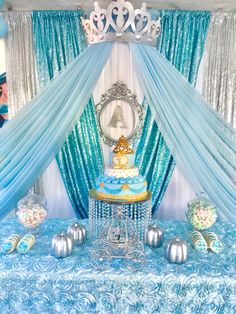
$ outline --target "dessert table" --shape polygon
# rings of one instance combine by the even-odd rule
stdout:
[[[211,230],[217,233],[224,245],[222,253],[218,255],[210,252],[206,254],[197,252],[189,244],[189,253],[187,263],[180,265],[169,263],[164,257],[164,247],[153,249],[145,247],[145,251],[147,259],[144,268],[139,271],[132,271],[126,268],[123,260],[118,259],[101,263],[97,260],[93,260],[90,254],[91,244],[89,240],[82,246],[75,249],[72,256],[62,259],[57,259],[51,255],[51,240],[54,234],[64,230],[76,220],[73,219],[49,219],[42,225],[37,238],[37,242],[30,252],[26,254],[13,253],[9,254],[1,254],[0,263],[0,312],[5,314],[24,313],[38,313],[43,314],[50,313],[84,313],[174,313],[236,313],[236,241],[235,224],[229,222],[216,224]],[[171,237],[179,236],[187,241],[191,228],[187,222],[157,222],[165,231],[165,240]],[[11,234],[19,232],[23,235],[22,228],[15,219],[0,221],[1,242]],[[86,220],[80,222],[87,224]]]

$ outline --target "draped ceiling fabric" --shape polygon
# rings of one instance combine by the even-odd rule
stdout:
[[[73,207],[79,217],[85,217],[87,213],[87,206],[88,192],[95,181],[95,177],[103,170],[103,163],[96,122],[93,106],[86,107],[87,117],[80,127],[76,126],[69,139],[58,155],[57,159],[64,182]],[[84,45],[84,33],[80,24],[81,11],[34,11],[33,16],[35,46],[38,69],[41,82],[44,86],[52,75],[66,63],[71,60]],[[191,81],[195,79],[201,57],[210,16],[209,12],[193,11],[179,11],[172,10],[166,11],[154,12],[155,16],[161,15],[162,21],[162,34],[159,48]],[[157,210],[170,179],[174,164],[173,159],[153,118],[148,110],[145,120],[143,134],[139,142],[137,153],[137,163],[140,167],[140,172],[148,178],[149,186],[153,193],[153,209]],[[132,90],[137,80],[134,67],[129,71],[130,75],[127,78],[127,69],[131,67],[130,53],[126,51],[127,45],[118,45],[117,53],[113,53],[107,73],[98,80],[103,82],[99,85],[99,96],[111,87],[111,82],[126,81],[128,87]],[[105,160],[109,154],[103,145]],[[140,90],[140,86],[136,86],[135,94]],[[68,26],[61,29],[60,24]],[[64,193],[60,193],[60,199]],[[125,72],[124,77],[121,72]]]
[[[160,15],[161,19],[161,37],[159,42],[158,49],[186,78],[191,83],[195,84],[200,63],[203,52],[205,40],[210,19],[210,13],[206,11],[191,11],[169,10],[162,10],[159,12],[153,12],[152,16]],[[136,154],[136,161],[140,168],[141,174],[146,177],[149,184],[149,188],[153,194],[153,214],[155,214],[167,188],[174,168],[174,160],[165,142],[151,113],[150,109],[148,109],[145,119],[142,135],[140,139]]]
[[[205,190],[213,202],[217,205],[220,218],[235,220],[236,198],[235,180],[236,176],[235,142],[236,138],[235,130],[229,125],[208,105],[204,101],[189,83],[168,62],[165,58],[152,47],[138,44],[130,44],[131,51],[136,61],[140,81],[153,113],[165,140],[179,167],[191,183],[196,192]],[[53,80],[12,120],[0,130],[0,202],[1,216],[7,213],[15,205],[17,201],[28,189],[53,158],[58,151],[69,134],[73,126],[80,117],[85,106],[88,101],[97,80],[111,52],[112,43],[103,43],[90,46]]]
[[[91,95],[96,82],[111,52],[112,44],[108,43],[102,45],[93,45],[89,47],[67,66],[65,70],[58,74],[55,79],[51,80],[46,87],[42,89],[40,93],[21,110],[15,118],[10,121],[1,129],[0,136],[0,216],[3,217],[15,206],[17,201],[21,198],[45,169],[56,155],[81,115]]]
[[[7,82],[9,117],[10,118],[14,117],[21,108],[36,95],[38,88],[38,84],[35,57],[33,49],[32,22],[32,16],[31,12],[24,12],[11,11],[4,13],[4,17],[8,25],[8,35],[5,40],[6,60]],[[34,185],[34,191],[39,194],[43,194],[43,187],[42,178],[40,177]]]
[[[92,100],[90,100],[84,111],[79,122],[75,127],[60,151],[57,156],[57,160],[67,192],[73,207],[78,217],[83,218],[88,217],[88,191],[92,188],[96,177],[103,171],[103,160],[94,105]],[[44,86],[60,70],[68,63],[74,59],[85,47],[85,36],[80,22],[83,11],[33,11],[33,29],[36,55],[38,70],[41,86]]]
[[[235,220],[236,200],[236,131],[207,104],[198,93],[184,78],[178,71],[173,68],[165,58],[151,47],[143,45],[130,44],[131,50],[134,55],[139,73],[140,81],[148,100],[160,130],[179,168],[193,187],[196,193],[206,192],[219,209],[218,214],[221,219],[227,219]]]
[[[203,11],[189,11],[164,10],[151,12],[154,18],[161,14],[162,22],[162,34],[158,48],[174,63],[176,67],[182,70],[191,82],[195,80],[199,64],[201,58],[210,17],[210,13]],[[154,213],[157,211],[158,205],[160,203],[170,179],[174,163],[173,159],[163,138],[153,118],[148,110],[143,128],[143,133],[140,139],[132,142],[133,147],[139,143],[138,148],[136,152],[137,164],[140,168],[140,172],[148,178],[149,186],[153,193]],[[110,57],[102,72],[101,76],[95,87],[94,96],[95,103],[99,102],[102,94],[106,92],[115,82],[120,81],[124,82],[137,96],[140,103],[143,102],[144,95],[138,80],[137,68],[133,63],[132,57],[128,45],[120,43],[115,43]],[[105,163],[108,164],[110,150],[107,145],[103,145],[103,151]],[[129,121],[129,116],[127,112],[125,114],[126,121]],[[175,208],[172,203],[171,212]],[[172,198],[172,194],[167,196]]]
[[[236,13],[224,12],[218,11],[213,14],[211,25],[209,30],[207,43],[205,51],[204,86],[203,93],[207,101],[212,104],[215,109],[230,123],[236,128],[236,64],[235,60],[236,52]]]

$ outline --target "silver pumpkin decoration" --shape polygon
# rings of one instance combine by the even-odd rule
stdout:
[[[180,264],[186,262],[188,255],[188,250],[187,243],[181,239],[179,238],[173,238],[168,241],[165,250],[165,255],[168,260],[172,263],[175,263]]]
[[[53,237],[52,242],[52,255],[53,255],[58,258],[65,257],[66,257],[72,254],[73,246],[73,239],[65,232],[61,232]]]
[[[77,223],[72,224],[68,229],[68,232],[69,236],[73,239],[74,243],[74,245],[80,245],[84,243],[86,239],[86,231],[85,226],[76,222]]]
[[[162,229],[157,225],[156,224],[152,224],[150,225],[149,225],[146,231],[145,237],[145,241],[147,245],[153,248],[155,248],[159,247],[163,244],[164,238],[164,233]]]

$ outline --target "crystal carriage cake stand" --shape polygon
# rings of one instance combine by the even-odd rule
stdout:
[[[90,228],[93,244],[92,256],[98,261],[109,260],[115,258],[123,259],[127,267],[137,270],[144,265],[145,261],[144,247],[143,243],[146,229],[147,229],[151,216],[152,201],[151,196],[151,192],[147,191],[147,182],[143,176],[139,174],[138,168],[135,164],[135,156],[134,152],[129,146],[127,139],[122,135],[110,156],[109,167],[105,169],[105,174],[99,176],[96,180],[95,189],[90,191],[89,202],[89,218]]]
[[[111,200],[101,199],[97,196],[95,190],[91,190],[89,197],[89,222],[91,234],[92,239],[98,239],[101,235],[104,224],[113,217],[114,210],[118,207],[121,208],[122,206],[122,214],[132,220],[136,228],[137,232],[138,240],[144,241],[144,237],[146,228],[147,228],[151,218],[151,211],[152,207],[151,192],[149,191],[147,196],[144,200],[132,202],[126,201]]]
[[[101,262],[104,260],[110,260],[114,258],[123,259],[125,262],[125,266],[133,270],[138,270],[145,265],[146,258],[144,252],[144,245],[139,239],[134,220],[128,217],[124,211],[123,212],[124,208],[122,204],[114,204],[112,210],[112,217],[104,220],[106,221],[101,225],[101,231],[98,239],[93,242],[92,257]]]

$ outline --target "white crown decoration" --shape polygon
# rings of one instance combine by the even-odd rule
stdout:
[[[133,5],[129,1],[121,0],[109,2],[107,9],[101,9],[98,4],[98,2],[94,2],[94,11],[90,12],[90,19],[82,19],[82,24],[85,30],[89,44],[107,41],[137,42],[156,46],[157,38],[159,36],[161,28],[160,25],[160,17],[156,21],[152,20],[150,14],[146,8],[146,3],[142,3],[141,9],[134,9]]]

